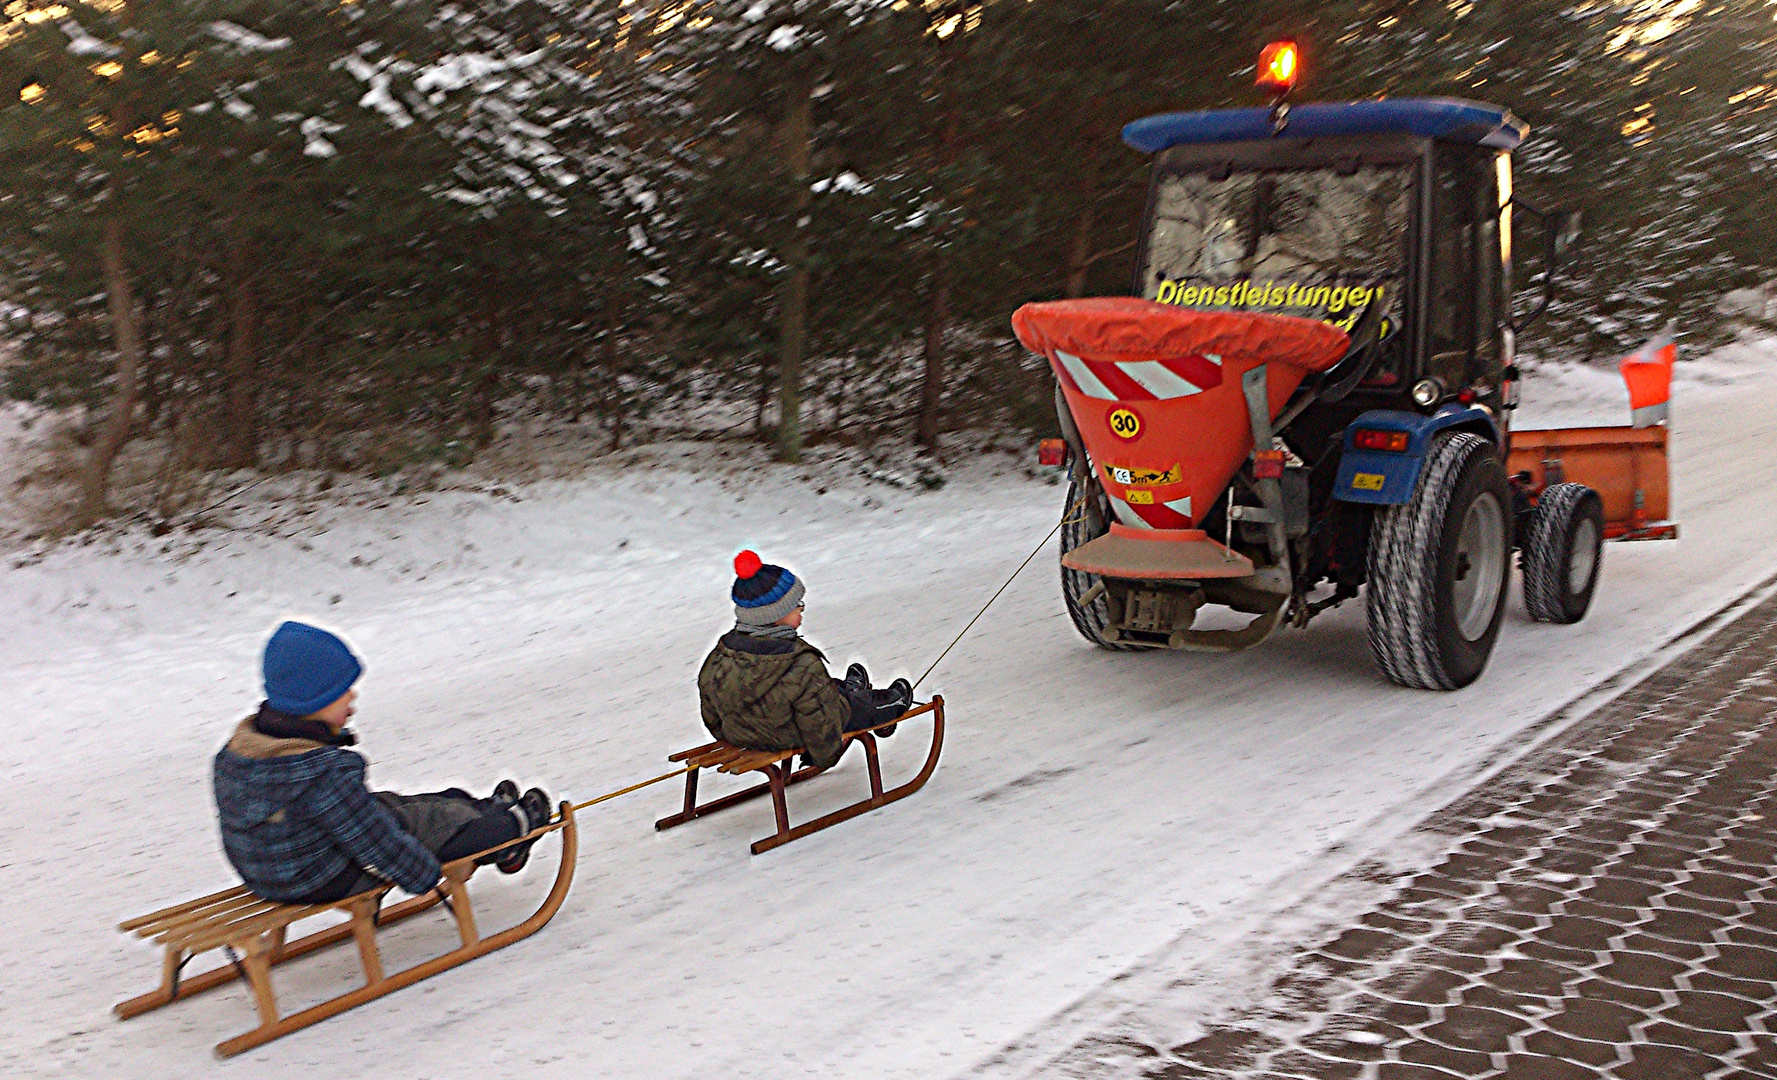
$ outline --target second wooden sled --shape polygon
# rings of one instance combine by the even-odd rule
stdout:
[[[228,1058],[526,938],[547,924],[561,906],[571,885],[577,857],[577,832],[572,806],[563,802],[556,821],[499,847],[445,864],[439,888],[382,910],[380,905],[390,885],[326,904],[282,904],[253,895],[243,885],[124,922],[120,928],[165,946],[162,984],[156,990],[117,1004],[113,1011],[125,1020],[244,977],[251,987],[261,1025],[215,1046],[216,1055]],[[537,911],[521,923],[488,937],[480,936],[465,883],[477,868],[474,860],[510,845],[534,840],[552,831],[561,831],[561,861],[553,886]],[[281,1018],[270,980],[271,967],[343,941],[355,938],[365,975],[365,985]],[[453,950],[393,974],[384,974],[376,939],[377,929],[411,918],[443,902],[453,915],[461,944]],[[350,920],[286,942],[286,930],[295,921],[335,910],[349,913]],[[231,962],[182,979],[184,965],[199,952],[221,948]]]
[[[942,697],[935,695],[930,702],[914,707],[896,720],[847,734],[847,740],[859,740],[865,749],[871,796],[792,828],[786,801],[786,788],[825,771],[811,766],[796,768],[794,759],[804,750],[750,750],[720,740],[669,756],[670,761],[687,763],[683,810],[655,822],[657,830],[665,830],[769,793],[773,801],[778,831],[753,843],[750,850],[756,855],[909,796],[923,787],[934,771],[940,755],[944,734],[944,705]],[[888,790],[883,789],[876,732],[890,724],[903,724],[924,715],[932,716],[933,734],[927,758],[918,774],[906,783]],[[699,805],[696,801],[699,771],[709,767],[733,776],[755,771],[765,774],[766,782]]]

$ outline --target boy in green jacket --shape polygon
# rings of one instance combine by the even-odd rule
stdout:
[[[912,704],[912,688],[906,679],[897,679],[885,689],[873,691],[863,664],[853,664],[842,681],[829,675],[823,654],[799,636],[806,587],[787,568],[763,563],[756,553],[744,550],[735,559],[736,578],[731,594],[735,607],[736,627],[722,637],[704,662],[698,680],[703,721],[714,737],[742,747],[765,750],[805,749],[807,763],[824,770],[837,763],[847,745],[846,734],[900,717]],[[892,734],[892,727],[876,732],[880,738]]]

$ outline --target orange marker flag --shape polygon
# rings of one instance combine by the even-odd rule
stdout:
[[[1671,378],[1676,358],[1676,319],[1669,321],[1659,334],[1641,347],[1638,351],[1620,362],[1620,369],[1629,390],[1633,428],[1644,428],[1668,420]]]

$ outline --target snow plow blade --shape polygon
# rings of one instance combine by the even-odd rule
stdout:
[[[1063,555],[1062,564],[1075,570],[1118,579],[1159,580],[1191,580],[1248,577],[1256,571],[1250,559],[1209,538],[1204,531],[1196,529],[1160,530],[1137,530],[1112,522],[1107,533]]]
[[[1603,502],[1606,538],[1625,540],[1677,539],[1679,525],[1670,519],[1669,466],[1667,452],[1669,433],[1666,427],[1607,427],[1512,431],[1508,468],[1533,497],[1554,484],[1569,482],[1583,483],[1597,491]]]

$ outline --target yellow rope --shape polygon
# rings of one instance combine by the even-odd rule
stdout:
[[[686,766],[677,770],[636,783],[571,806],[570,811],[576,813],[587,808],[691,771],[696,766]],[[482,851],[452,861],[478,860],[488,855],[524,842],[531,841],[561,828],[567,820],[558,814],[550,823]]]
[[[576,812],[595,805],[689,772],[696,766],[688,766],[642,781],[574,805],[572,809]]]

